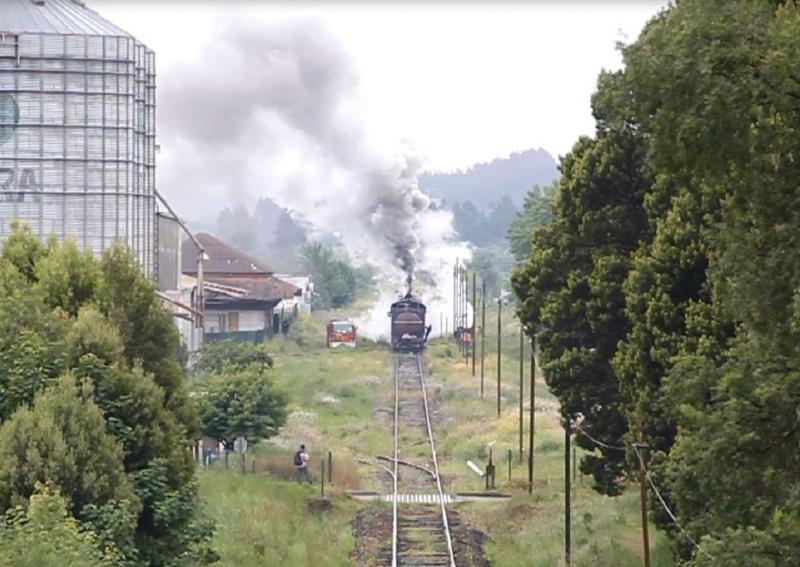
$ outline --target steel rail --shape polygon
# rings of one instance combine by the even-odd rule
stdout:
[[[394,459],[392,476],[393,480],[393,496],[392,515],[393,519],[392,526],[392,567],[397,567],[398,520],[398,463],[399,459],[398,450],[398,433],[399,411],[399,392],[400,370],[400,360],[399,356],[395,356],[394,375],[395,386],[394,395],[395,399],[394,408]]]
[[[430,444],[438,493],[445,537],[448,549],[449,558],[451,567],[456,567],[451,535],[444,500],[444,495],[439,472],[437,455],[435,447],[432,429],[428,402],[421,356],[417,355],[417,361],[419,373],[420,383],[423,395],[423,399],[428,436]]]

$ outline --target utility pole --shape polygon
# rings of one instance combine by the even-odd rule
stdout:
[[[501,320],[502,302],[502,297],[498,297],[498,307],[497,330],[497,417],[499,418],[501,414],[501,356],[502,352],[501,348],[502,338]]]
[[[458,289],[461,296],[461,319],[459,319],[458,325],[461,329],[461,354],[464,355],[464,364],[467,364],[467,344],[464,338],[464,327],[466,327],[467,313],[467,270],[466,266],[462,266],[461,271],[461,279],[458,283]]]
[[[565,472],[565,565],[569,567],[571,560],[571,524],[570,513],[571,505],[570,500],[571,494],[570,471],[570,452],[571,430],[571,424],[569,418],[565,416],[565,452],[564,456]]]
[[[480,391],[482,400],[484,396],[484,384],[485,352],[485,340],[486,318],[486,284],[485,279],[482,279],[482,293],[481,297],[482,301],[482,313],[481,318],[482,322],[481,327],[481,353],[480,376]]]
[[[634,449],[637,455],[639,462],[639,471],[640,491],[642,522],[642,529],[645,567],[650,567],[649,529],[648,524],[647,501],[646,473],[645,464],[645,452],[648,447],[643,441],[643,434],[641,422],[638,425],[638,443],[634,444]]]
[[[462,302],[463,306],[462,315],[462,336],[467,327],[468,309],[468,274],[465,266],[463,273],[463,281]],[[465,359],[465,365],[468,365],[468,344],[464,339],[462,348]]]
[[[458,257],[456,260],[453,271],[453,319],[454,325],[453,329],[455,330],[457,317],[458,305],[457,279],[458,269]]]
[[[472,320],[471,333],[472,341],[471,339],[472,361],[472,376],[474,377],[476,373],[476,336],[475,332],[476,328],[477,294],[476,277],[476,272],[473,270],[472,279]]]
[[[457,343],[458,349],[460,355],[462,346],[460,334],[458,332],[461,316],[461,274],[462,268],[459,264],[456,271],[456,294],[455,298],[456,308],[453,330]]]
[[[469,297],[467,291],[467,267],[464,265],[464,269],[461,274],[462,275],[461,282],[461,328],[464,329],[467,327],[467,305]]]
[[[523,405],[524,393],[524,336],[522,324],[520,325],[519,338],[519,463],[522,464],[524,455],[523,445],[524,429],[523,419],[524,411]]]
[[[463,316],[464,322],[462,328],[462,337],[463,335],[463,331],[467,331],[468,311],[468,300],[469,296],[468,289],[468,274],[465,269],[464,273],[463,284],[464,293],[463,294],[464,299],[463,300],[464,307]],[[465,365],[469,367],[469,343],[465,340],[463,340],[463,352],[465,359]]]
[[[536,364],[535,360],[536,340],[535,330],[532,330],[531,343],[530,368],[530,384],[529,435],[528,475],[528,493],[532,493],[534,474],[534,450],[535,400],[535,370]]]

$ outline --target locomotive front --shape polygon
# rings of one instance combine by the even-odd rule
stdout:
[[[418,353],[423,349],[431,329],[425,325],[426,306],[409,292],[406,296],[392,305],[389,314],[391,318],[391,349],[395,352],[409,352]]]

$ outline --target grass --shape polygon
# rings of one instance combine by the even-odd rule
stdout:
[[[495,567],[510,567],[516,565],[554,566],[563,564],[565,527],[564,502],[565,479],[564,462],[564,434],[558,419],[558,404],[541,378],[537,378],[534,401],[536,412],[534,439],[534,489],[532,495],[527,494],[527,453],[519,463],[519,356],[515,359],[502,351],[500,388],[500,416],[497,415],[497,367],[496,352],[484,362],[484,398],[480,395],[479,363],[474,378],[471,373],[471,359],[467,365],[460,357],[451,355],[454,346],[434,341],[428,350],[431,372],[441,385],[444,413],[451,418],[446,431],[438,437],[440,450],[450,459],[442,470],[451,480],[451,491],[483,489],[486,481],[468,470],[466,460],[472,460],[484,470],[491,450],[496,470],[496,489],[515,495],[510,501],[462,505],[462,512],[472,524],[490,534],[487,554]],[[590,479],[577,474],[572,480],[571,501],[571,565],[642,565],[643,558],[638,490],[634,486],[619,498],[604,497],[591,490]],[[665,537],[650,525],[651,559],[653,567],[674,567]],[[523,369],[523,448],[527,452],[530,405],[529,366],[527,361]],[[508,451],[511,451],[511,478],[509,482]]]
[[[325,350],[322,321],[312,320],[306,325],[304,345],[278,340],[274,343],[276,379],[292,398],[289,421],[280,436],[258,446],[246,464],[248,473],[242,478],[237,460],[201,473],[201,485],[211,513],[221,523],[215,540],[223,558],[221,565],[243,567],[279,564],[285,567],[347,565],[354,542],[350,523],[361,503],[348,499],[343,489],[361,487],[370,468],[356,462],[356,458],[391,453],[390,417],[375,409],[391,406],[390,358],[385,346],[365,341],[355,350]],[[562,565],[564,553],[564,436],[557,417],[558,405],[540,377],[536,383],[535,477],[533,495],[527,495],[527,464],[519,464],[519,358],[503,349],[501,385],[501,413],[497,416],[496,352],[485,360],[483,400],[478,376],[473,377],[453,344],[439,338],[430,344],[426,354],[433,377],[430,392],[438,391],[437,402],[445,421],[436,432],[443,477],[449,493],[482,490],[485,481],[466,466],[469,459],[484,469],[491,451],[496,468],[496,489],[514,495],[506,501],[457,505],[471,524],[491,536],[485,550],[494,567]],[[573,483],[571,513],[572,565],[642,565],[641,521],[637,486],[615,499],[603,497],[592,491],[589,479],[577,476]],[[316,485],[301,485],[294,482],[290,455],[299,443],[309,445]],[[322,463],[330,452],[333,464],[333,484],[325,487],[333,506],[328,512],[310,512],[307,504],[319,496]],[[673,567],[665,537],[650,526],[652,567]],[[528,406],[530,402],[528,364],[525,357],[523,400],[525,444],[527,450]],[[322,345],[312,346],[314,327],[322,337]],[[510,482],[507,456],[512,451]]]
[[[331,495],[332,510],[322,512],[310,509],[309,504],[318,493],[319,485],[301,485],[268,475],[244,475],[222,469],[200,472],[201,489],[208,511],[218,522],[215,545],[222,558],[219,567],[245,567],[266,565],[332,567],[343,567],[349,565],[348,556],[354,544],[349,523],[356,511],[356,503],[335,493]]]

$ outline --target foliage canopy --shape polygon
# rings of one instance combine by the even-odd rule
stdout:
[[[676,555],[694,565],[787,565],[800,559],[800,533],[797,515],[800,384],[798,378],[800,259],[800,169],[797,164],[800,69],[800,9],[794,2],[685,0],[653,17],[635,42],[622,48],[625,70],[601,74],[592,103],[597,126],[595,138],[579,140],[562,162],[552,225],[534,233],[532,255],[513,274],[513,286],[520,300],[518,310],[529,332],[537,331],[542,367],[567,419],[579,426],[578,443],[595,450],[581,465],[594,475],[597,489],[613,495],[624,488],[622,451],[616,457],[587,437],[615,446],[632,444],[640,429],[653,451],[648,465],[657,488],[677,520],[675,524],[658,499],[651,502],[654,519],[672,535]]]

